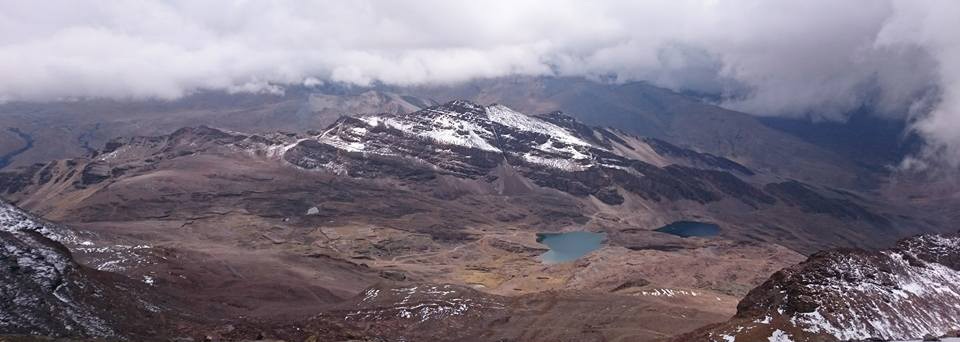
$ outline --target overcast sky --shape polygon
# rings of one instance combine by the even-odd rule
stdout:
[[[538,75],[617,75],[620,81],[643,80],[674,89],[691,90],[734,96],[722,105],[758,115],[810,116],[822,119],[843,119],[848,112],[867,104],[879,115],[916,118],[916,129],[955,161],[960,159],[960,1],[891,0],[615,1],[489,1],[420,0],[346,1],[7,1],[0,2],[0,100],[46,100],[79,97],[145,97],[176,98],[199,88],[250,91],[269,89],[269,85],[297,84],[311,78],[362,84],[378,81],[390,84],[444,83],[515,74]]]

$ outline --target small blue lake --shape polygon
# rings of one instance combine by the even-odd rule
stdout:
[[[718,236],[720,229],[717,224],[692,221],[677,221],[654,230],[655,231],[674,235],[686,238],[687,237],[709,237]]]
[[[576,232],[556,233],[537,233],[537,242],[547,246],[551,249],[540,256],[544,263],[561,263],[575,260],[601,247],[606,239],[606,234],[582,231],[574,231]]]

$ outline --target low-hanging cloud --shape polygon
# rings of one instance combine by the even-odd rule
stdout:
[[[180,1],[160,2],[92,1],[7,1],[0,5],[0,99],[37,101],[84,97],[137,98],[175,98],[199,89],[220,89],[230,91],[277,91],[277,86],[319,79],[358,84],[377,82],[400,85],[447,83],[509,75],[616,75],[619,81],[642,80],[673,89],[720,95],[724,106],[759,115],[799,116],[838,121],[854,110],[866,107],[878,115],[909,119],[932,147],[927,152],[960,166],[960,33],[960,1],[934,0],[680,1],[460,1],[438,0],[398,1]]]

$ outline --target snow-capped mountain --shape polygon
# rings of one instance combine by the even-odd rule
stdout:
[[[589,127],[559,112],[536,116],[528,116],[501,105],[482,106],[464,101],[454,101],[446,104],[407,114],[386,114],[343,118],[323,132],[283,148],[283,159],[302,168],[323,169],[359,177],[374,177],[396,172],[409,177],[432,177],[443,174],[473,179],[502,177],[503,168],[515,170],[538,186],[552,188],[577,196],[593,196],[605,203],[615,205],[623,202],[622,189],[649,200],[658,201],[663,198],[671,200],[685,199],[703,203],[717,200],[724,194],[752,203],[768,203],[774,200],[733,175],[752,176],[750,169],[727,159],[683,149],[658,140],[639,138],[611,129]]]
[[[904,340],[955,333],[960,327],[960,234],[946,235],[922,235],[903,240],[894,248],[879,251],[845,250],[822,252],[811,256],[807,261],[774,274],[767,282],[753,290],[739,303],[737,315],[730,322],[676,340],[729,341],[758,341],[769,337],[771,341],[839,341],[876,339],[887,340]]]
[[[501,105],[483,106],[464,101],[455,101],[415,112],[403,114],[390,113],[342,118],[323,131],[310,135],[280,134],[252,135],[203,127],[181,129],[168,136],[118,139],[110,143],[77,172],[62,171],[55,180],[51,175],[58,165],[37,165],[2,182],[6,193],[20,192],[35,176],[38,183],[64,182],[66,176],[79,176],[79,180],[67,182],[82,187],[99,183],[107,178],[121,176],[129,170],[145,167],[160,160],[186,156],[213,148],[227,148],[256,155],[279,158],[303,169],[327,171],[348,176],[367,178],[390,177],[431,179],[443,175],[493,182],[500,178],[501,187],[526,188],[537,186],[556,189],[580,197],[592,196],[607,204],[622,204],[624,190],[647,200],[689,200],[703,204],[729,196],[750,204],[773,203],[774,199],[739,178],[754,176],[753,171],[731,160],[678,147],[660,140],[637,137],[612,129],[587,126],[559,112],[530,117]]]

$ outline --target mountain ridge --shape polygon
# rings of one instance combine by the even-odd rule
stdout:
[[[249,94],[224,94],[202,91],[174,101],[145,100],[141,101],[100,100],[94,99],[60,103],[11,103],[0,106],[0,123],[17,128],[39,141],[45,141],[13,159],[15,166],[25,166],[36,162],[79,156],[115,137],[163,134],[184,126],[211,125],[233,130],[264,133],[279,130],[300,132],[325,128],[342,114],[410,112],[458,99],[464,99],[483,104],[500,103],[526,113],[545,113],[562,110],[572,113],[581,121],[594,126],[616,126],[628,133],[661,139],[677,145],[733,159],[754,169],[761,169],[804,181],[847,187],[871,185],[871,172],[862,172],[844,158],[793,136],[762,124],[753,116],[720,108],[690,97],[640,82],[618,84],[598,82],[574,77],[504,77],[444,86],[393,87],[293,86],[281,95]],[[69,137],[52,142],[47,137]]]
[[[825,251],[813,255],[804,262],[775,273],[763,284],[749,292],[738,305],[738,312],[731,321],[671,340],[733,341],[742,338],[751,340],[778,335],[793,341],[903,340],[945,335],[960,330],[960,287],[960,233],[946,235],[920,235],[902,240],[893,248],[882,250],[849,249]]]

